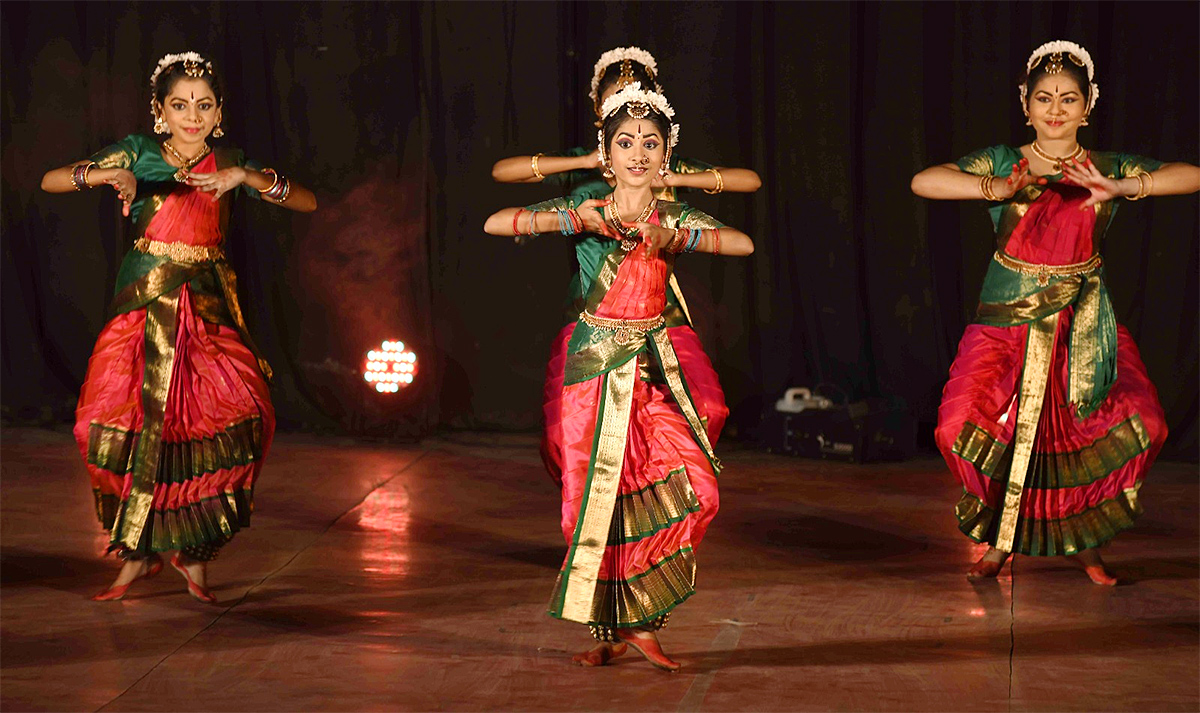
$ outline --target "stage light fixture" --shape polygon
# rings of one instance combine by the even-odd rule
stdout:
[[[406,349],[404,343],[398,340],[386,340],[376,349],[368,351],[362,376],[366,382],[374,386],[375,390],[381,393],[397,393],[400,389],[412,385],[418,370],[418,361],[416,353]]]

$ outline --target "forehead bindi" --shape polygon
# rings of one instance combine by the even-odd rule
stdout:
[[[1040,81],[1035,93],[1042,94],[1047,94],[1053,97],[1060,97],[1072,94],[1081,94],[1080,90],[1077,84],[1073,81],[1069,79],[1048,78]]]
[[[214,94],[208,83],[202,80],[187,79],[177,81],[170,91],[168,99],[172,101],[176,100],[194,103],[204,101],[215,102]]]

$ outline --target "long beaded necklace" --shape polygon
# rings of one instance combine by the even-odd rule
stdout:
[[[1070,159],[1070,160],[1077,161],[1084,156],[1086,152],[1081,145],[1077,143],[1075,150],[1068,155],[1057,157],[1050,154],[1039,147],[1036,140],[1031,143],[1031,149],[1035,155],[1051,164],[1053,169],[1056,173],[1061,171],[1063,161]]]
[[[627,237],[621,241],[621,249],[628,252],[634,249],[637,245],[635,228],[624,228],[624,222],[618,208],[617,208],[615,196],[607,206],[609,221],[618,232]],[[657,206],[658,199],[653,197],[644,210],[634,222],[645,222],[652,214]]]
[[[186,181],[189,171],[202,160],[212,150],[205,142],[199,152],[193,157],[189,159],[184,157],[179,151],[172,146],[169,140],[165,140],[162,145],[181,165],[174,174],[174,179],[178,182],[182,183]]]

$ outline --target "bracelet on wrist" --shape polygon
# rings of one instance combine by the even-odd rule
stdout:
[[[531,168],[534,175],[540,183],[546,177],[539,171],[539,159],[545,154],[541,153],[535,153],[531,159]]]
[[[723,192],[723,178],[720,172],[715,168],[709,168],[705,171],[711,173],[715,176],[716,182],[714,189],[704,189],[704,192],[708,194],[718,194]]]
[[[682,251],[682,248],[688,236],[688,231],[683,228],[676,228],[673,232],[671,239],[666,244],[665,249],[668,253],[677,254]]]
[[[1133,196],[1127,196],[1127,200],[1134,201],[1147,197],[1153,191],[1153,174],[1142,172],[1133,177],[1137,179],[1139,186],[1137,193]]]
[[[983,198],[988,201],[997,202],[1004,200],[995,194],[992,188],[992,180],[994,177],[990,175],[985,175],[980,177],[979,186],[979,190]]]
[[[284,176],[271,168],[262,168],[260,173],[271,176],[273,180],[272,185],[266,189],[259,190],[260,195],[280,203],[285,202],[290,193],[290,181]]]
[[[76,191],[93,188],[88,181],[88,175],[92,169],[98,165],[95,162],[89,161],[86,163],[77,165],[72,169],[71,180]]]

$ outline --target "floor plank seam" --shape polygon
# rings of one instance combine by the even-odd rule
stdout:
[[[373,494],[390,483],[424,458],[431,451],[427,449],[391,476],[371,488],[355,503],[332,519],[310,542],[296,552],[284,563],[274,570],[268,573],[257,583],[248,588],[244,594],[218,614],[206,625],[157,662],[119,694],[98,708],[95,713],[100,713],[118,701],[154,672],[167,660],[194,641],[217,623],[234,608],[242,603],[256,590],[275,575],[281,572],[328,533],[337,523],[360,506]]]
[[[1009,664],[1008,689],[1008,709],[1011,713],[1012,707],[1012,697],[1015,649],[1015,567],[1016,555],[1011,557],[1010,568],[1010,641]]]

